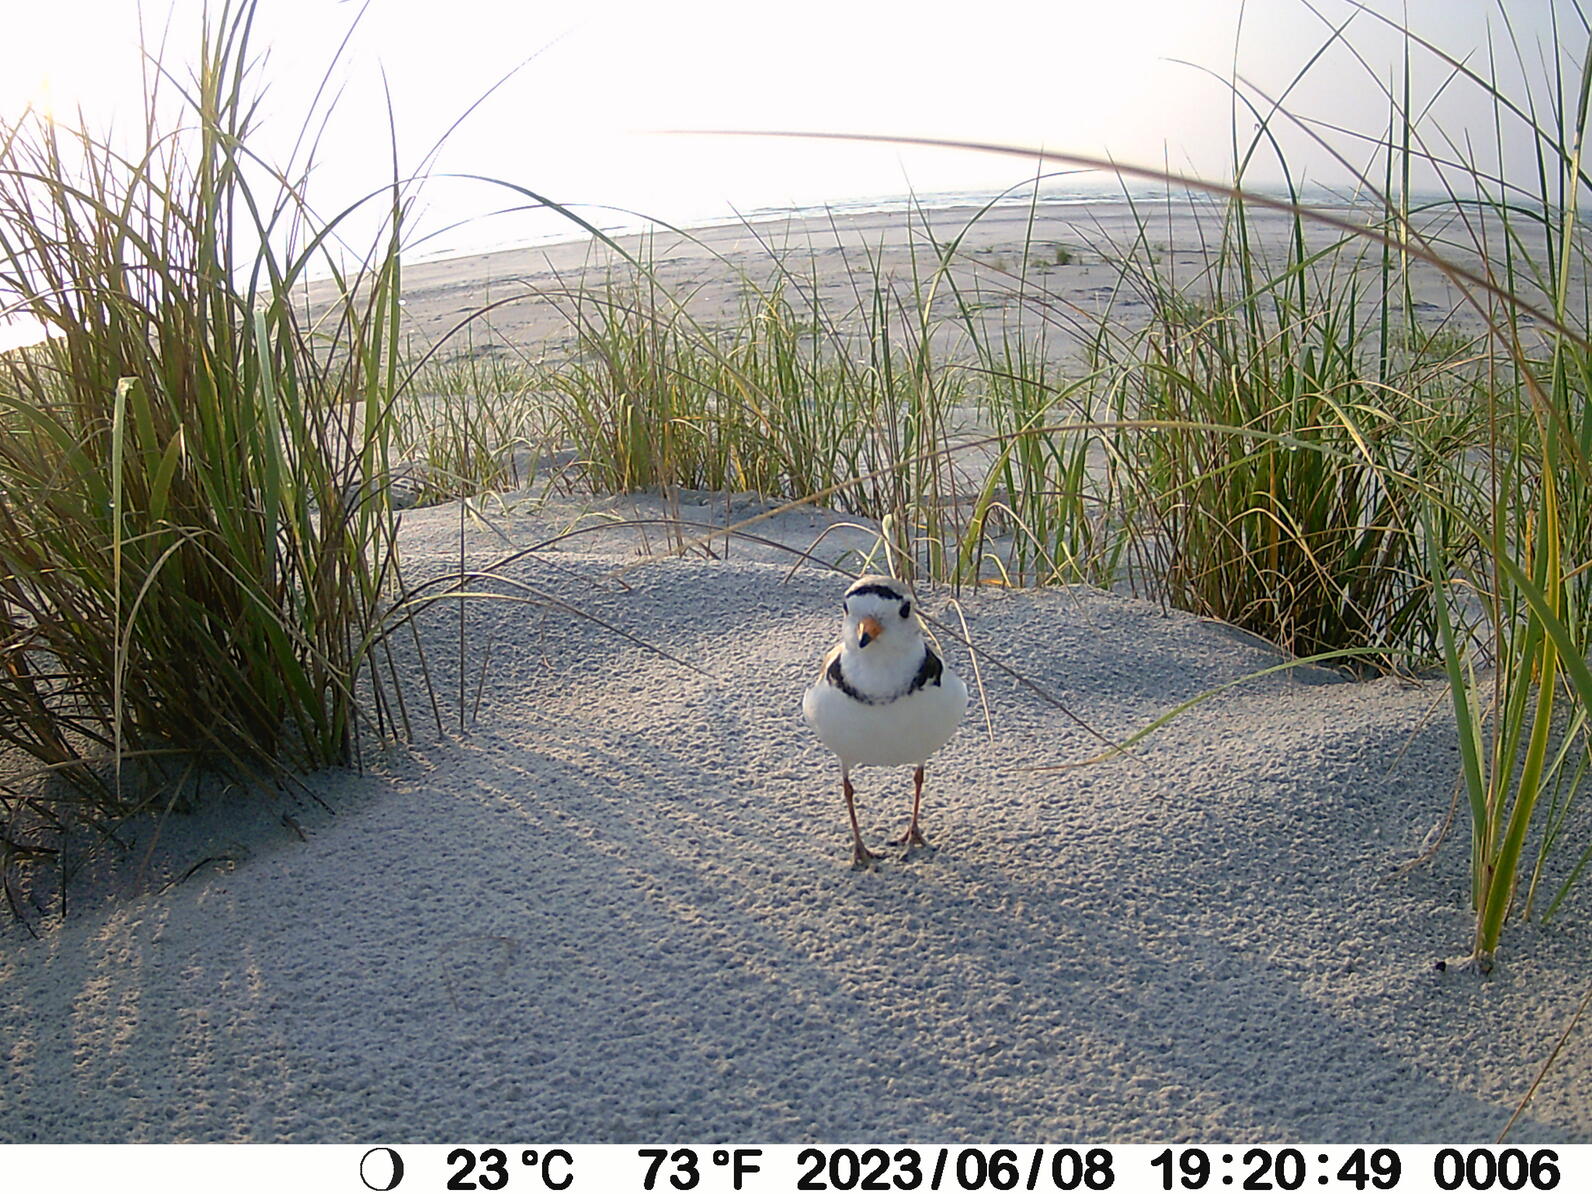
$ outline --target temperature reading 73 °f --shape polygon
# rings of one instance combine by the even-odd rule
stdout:
[[[691,1148],[679,1148],[672,1151],[664,1149],[639,1149],[637,1155],[650,1161],[643,1182],[643,1189],[650,1192],[658,1188],[660,1180],[666,1180],[670,1187],[683,1191],[693,1190],[701,1180],[698,1154]],[[754,1148],[716,1149],[710,1155],[712,1165],[730,1171],[733,1188],[739,1192],[747,1175],[759,1172],[760,1167],[756,1162],[763,1150]]]

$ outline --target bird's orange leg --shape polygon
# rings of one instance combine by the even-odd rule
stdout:
[[[873,861],[883,856],[867,849],[862,840],[854,803],[854,790],[849,778],[849,773],[843,768],[843,790],[847,804],[854,844],[853,859],[853,868],[858,869],[870,868]]]
[[[928,844],[919,829],[918,824],[922,788],[924,780],[925,770],[921,765],[916,768],[914,775],[914,799],[911,820],[907,831],[891,844],[899,846],[906,846],[909,853],[913,846],[927,846]]]

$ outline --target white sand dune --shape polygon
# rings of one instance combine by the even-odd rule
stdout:
[[[245,826],[223,806],[168,827],[157,874],[227,853],[165,892],[98,902],[30,940],[12,924],[0,939],[0,1138],[7,1141],[1063,1139],[1455,1140],[1495,1138],[1559,1035],[1592,974],[1584,899],[1557,926],[1513,928],[1492,978],[1433,970],[1467,943],[1465,830],[1457,825],[1431,865],[1398,874],[1448,807],[1457,765],[1452,726],[1438,686],[1281,674],[1238,686],[1196,707],[1122,760],[1071,771],[1024,770],[1093,754],[1099,734],[1121,736],[1182,700],[1274,661],[1270,653],[1222,626],[1095,590],[983,591],[963,599],[973,639],[1064,703],[1070,716],[990,666],[983,673],[994,733],[971,718],[930,769],[923,826],[936,850],[854,873],[835,766],[799,719],[799,697],[836,629],[841,578],[739,546],[728,560],[656,559],[612,581],[634,547],[598,536],[520,560],[505,571],[699,664],[686,670],[556,606],[484,602],[468,609],[465,704],[486,661],[478,718],[464,735],[423,729],[413,750],[310,782],[336,815],[308,803],[291,811],[306,841],[263,809]],[[1582,1027],[1514,1130],[1513,1139],[1592,1140],[1592,1071]],[[861,773],[860,808],[870,843],[898,834],[910,809],[906,771]],[[455,511],[408,512],[404,540],[414,572],[455,566]],[[445,716],[458,718],[458,624],[441,610],[424,635]],[[504,525],[522,543],[556,523],[522,515]],[[496,551],[488,535],[471,534],[474,563]],[[971,677],[966,650],[944,638],[949,660]],[[802,540],[812,516],[794,515],[784,532]],[[929,613],[944,614],[947,594],[922,594]]]

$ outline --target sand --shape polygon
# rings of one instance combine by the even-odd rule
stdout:
[[[1194,288],[1220,235],[1209,201],[1167,203],[1112,201],[1031,206],[956,207],[797,215],[680,231],[664,228],[616,237],[617,250],[589,239],[405,266],[403,336],[414,346],[441,345],[442,356],[483,351],[557,360],[568,354],[573,343],[564,313],[570,286],[629,276],[622,254],[649,263],[660,290],[679,299],[691,316],[707,328],[740,321],[747,291],[768,291],[777,276],[775,257],[785,262],[785,289],[798,311],[815,290],[828,317],[842,320],[860,298],[868,302],[876,274],[914,316],[916,293],[934,290],[933,316],[948,323],[937,331],[953,350],[958,298],[946,281],[930,286],[943,249],[955,242],[951,275],[990,330],[1024,328],[1027,340],[1044,330],[1047,350],[1058,360],[1078,361],[1083,338],[1094,333],[1103,317],[1123,335],[1144,325],[1151,311],[1144,288],[1120,284],[1120,261],[1152,255],[1160,276]],[[1411,301],[1425,325],[1472,333],[1484,325],[1447,277],[1416,261],[1411,269]],[[1249,217],[1254,251],[1272,261],[1286,261],[1292,224],[1285,213],[1256,208]],[[1474,267],[1474,258],[1452,245],[1474,236],[1454,217],[1433,215],[1421,226],[1456,263]],[[1333,226],[1306,224],[1312,251],[1335,242],[1343,235]],[[1380,249],[1366,248],[1362,264],[1369,292],[1380,264]],[[332,294],[323,283],[306,291],[308,303],[318,308]]]
[[[985,701],[930,767],[922,827],[935,849],[854,872],[836,766],[799,718],[800,695],[837,630],[842,575],[748,543],[673,558],[632,529],[576,538],[503,566],[545,599],[470,605],[462,660],[456,611],[438,609],[421,631],[443,718],[355,771],[321,773],[280,806],[238,794],[168,824],[148,870],[114,868],[32,939],[13,922],[0,929],[0,1141],[722,1140],[1493,1140],[1504,1126],[1585,994],[1592,959],[1583,891],[1555,924],[1511,927],[1491,977],[1433,968],[1467,947],[1467,832],[1456,824],[1430,862],[1408,869],[1449,810],[1458,759],[1444,688],[1434,680],[1351,681],[1311,668],[1226,688],[1115,761],[1059,771],[1186,699],[1277,662],[1275,651],[1228,627],[1087,587],[961,594]],[[462,539],[472,567],[558,532],[583,513],[661,515],[657,498],[536,501],[517,494]],[[1583,1024],[1513,1130],[1512,1140],[1592,1141],[1592,1056]],[[412,578],[458,567],[460,512],[452,505],[404,512],[402,542]],[[876,847],[904,827],[912,789],[907,769],[859,773],[863,834]],[[803,546],[833,517],[800,510],[757,528]],[[952,593],[923,589],[920,608],[953,629]],[[968,649],[942,631],[945,658],[979,691]],[[757,499],[692,506],[686,516],[752,513]],[[442,265],[411,273],[416,295],[449,285]],[[611,626],[670,652],[686,665],[640,647]],[[824,550],[855,569],[842,536]]]

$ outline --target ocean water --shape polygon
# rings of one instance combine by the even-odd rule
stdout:
[[[985,207],[1022,208],[1032,205],[1041,211],[1089,205],[1151,204],[1173,198],[1188,200],[1189,192],[1164,185],[1085,172],[1069,172],[1043,177],[1036,185],[1032,178],[1005,189],[962,189],[841,196],[820,203],[732,206],[707,202],[667,221],[672,227],[695,230],[782,217],[804,218],[879,213],[931,212]],[[545,210],[516,212],[518,225],[505,225],[499,233],[483,235],[493,222],[457,220],[446,235],[419,235],[408,259],[428,261],[587,239],[589,235],[566,216]],[[573,213],[610,236],[644,232],[660,223],[645,213],[601,206],[570,205]],[[1322,186],[1309,186],[1296,195],[1299,202],[1317,207],[1340,210],[1357,204],[1354,195]],[[1255,192],[1284,200],[1289,196],[1279,189],[1258,186]]]

